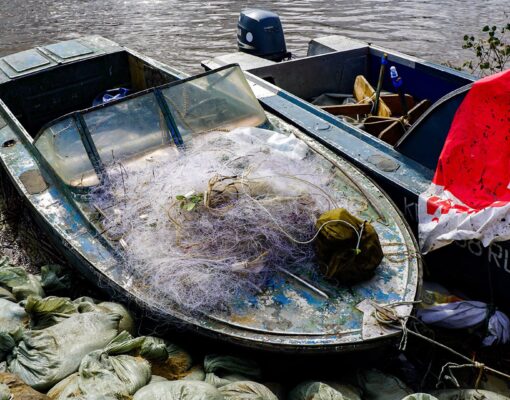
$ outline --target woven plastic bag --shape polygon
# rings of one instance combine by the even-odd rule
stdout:
[[[149,362],[140,357],[132,356],[126,353],[137,353],[145,337],[133,338],[128,332],[123,331],[116,337],[103,349],[94,351],[86,355],[81,362],[78,373],[72,375],[52,388],[48,394],[54,399],[61,400],[72,399],[78,396],[86,397],[97,396],[108,396],[118,399],[130,398],[136,391],[147,384],[151,378],[151,370]]]
[[[31,295],[34,295],[44,297],[45,293],[41,285],[39,277],[28,273],[24,268],[15,266],[10,263],[10,259],[7,257],[0,258],[0,286],[9,289],[17,300],[22,300]]]
[[[25,382],[37,390],[46,390],[77,370],[84,356],[93,351],[104,348],[118,333],[118,325],[120,318],[119,314],[92,313],[74,314],[67,319],[51,327],[37,331],[28,331],[23,334],[21,341],[8,358],[9,371],[16,374]]]
[[[213,386],[207,383],[198,381],[168,381],[166,382],[159,382],[148,385],[142,388],[134,395],[133,400],[224,400],[223,395]]]
[[[362,400],[354,388],[348,385],[334,384],[329,384],[321,382],[313,382],[311,381],[302,383],[295,387],[289,394],[289,400]]]
[[[207,355],[204,360],[204,369],[206,374],[205,381],[206,382],[211,384],[218,388],[229,384],[233,382],[242,381],[248,381],[252,379],[260,378],[261,374],[261,370],[257,364],[251,360],[244,359],[232,356],[212,355]]]
[[[224,396],[225,400],[278,400],[274,393],[273,393],[265,386],[259,383],[250,381],[237,381],[223,386],[218,389],[223,396]]]

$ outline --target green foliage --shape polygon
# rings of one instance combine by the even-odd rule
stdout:
[[[191,211],[195,209],[197,205],[203,202],[204,200],[204,195],[203,193],[197,194],[191,193],[193,194],[183,195],[177,195],[175,199],[179,201],[179,207],[187,211]]]
[[[506,26],[501,27],[485,25],[482,29],[482,34],[479,38],[472,35],[464,35],[463,49],[469,49],[474,55],[474,59],[466,61],[462,64],[462,69],[466,69],[470,72],[480,76],[484,76],[499,72],[504,70],[510,62],[510,43],[506,41],[510,30],[510,23],[507,23]]]

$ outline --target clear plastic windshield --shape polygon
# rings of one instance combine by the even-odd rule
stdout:
[[[214,130],[227,130],[239,127],[250,127],[262,125],[266,120],[266,115],[254,95],[240,68],[236,67],[216,71],[218,72],[180,83],[162,90],[164,98],[168,105],[183,140],[189,140],[191,134],[197,134]]]
[[[136,97],[128,101],[121,102],[87,113],[83,116],[95,146],[102,161],[106,165],[116,161],[120,161],[170,143],[170,138],[162,113],[159,108],[154,93],[149,93],[142,96]]]
[[[97,184],[99,180],[84,146],[82,141],[74,119],[72,117],[68,117],[45,129],[40,135],[35,144],[37,148],[54,170],[66,184],[74,186],[92,186]]]
[[[140,159],[146,159],[149,152],[175,154],[177,144],[188,143],[193,135],[216,130],[228,130],[240,127],[260,126],[266,122],[265,113],[255,97],[240,68],[233,66],[174,83],[169,86],[153,89],[146,93],[94,108],[56,122],[42,132],[35,142],[37,148],[66,184],[73,186],[92,186],[98,184],[98,168],[104,168],[107,172],[110,165],[121,161],[124,167],[129,167],[130,163],[140,164]],[[81,137],[76,125],[77,117],[83,131]]]

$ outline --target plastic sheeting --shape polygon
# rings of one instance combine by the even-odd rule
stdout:
[[[421,249],[424,253],[441,247],[455,240],[464,240],[479,239],[486,247],[493,241],[510,240],[510,225],[507,219],[510,208],[510,170],[509,163],[510,155],[510,70],[484,78],[475,82],[457,111],[438,162],[436,172],[431,185],[419,198],[419,236]]]

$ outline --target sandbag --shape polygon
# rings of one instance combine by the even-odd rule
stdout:
[[[52,264],[48,265],[41,266],[41,284],[46,294],[68,292],[72,289],[71,277],[69,273],[65,268],[60,265],[56,264]]]
[[[26,298],[31,295],[34,295],[44,297],[45,294],[38,277],[31,274],[27,273],[25,269],[21,267],[17,267],[11,264],[8,257],[2,257],[0,260],[0,286],[3,286],[11,291],[14,296],[18,301]]]
[[[232,356],[211,355],[207,355],[204,360],[204,368],[206,375],[205,382],[209,383],[218,388],[233,382],[242,381],[248,381],[255,378],[260,378],[261,374],[261,370],[257,364],[251,360],[244,359]]]
[[[15,373],[28,384],[38,390],[44,390],[49,388],[78,369],[83,357],[93,351],[104,347],[118,334],[118,325],[120,318],[119,314],[92,313],[74,314],[67,319],[51,327],[37,331],[28,331],[24,333],[21,341],[12,354],[9,360],[9,371]]]
[[[323,382],[313,382],[311,381],[302,383],[295,387],[289,394],[289,400],[361,400],[357,393],[350,387],[346,385],[341,385],[337,384],[335,388]]]
[[[357,372],[357,382],[363,393],[363,400],[392,400],[405,398],[408,395],[413,393],[413,391],[399,379],[392,375],[384,373],[376,369],[369,369],[367,370],[362,370]]]
[[[488,400],[509,400],[510,398],[491,391],[484,390],[466,389],[448,389],[444,390],[439,390],[430,392],[439,400],[481,400],[479,399]]]
[[[0,286],[0,298],[14,302],[16,302],[16,299],[12,293],[8,290]]]
[[[127,399],[139,389],[147,384],[151,377],[150,364],[145,359],[125,354],[139,349],[144,337],[134,338],[124,330],[103,349],[94,351],[86,355],[82,360],[78,372],[54,387],[49,393],[50,397],[59,400],[71,399],[76,397],[107,396],[118,399]]]
[[[3,385],[8,388],[10,394],[12,395],[12,400],[49,400],[50,398],[44,394],[40,393],[33,389],[21,380],[20,378],[13,374],[9,373],[4,373],[0,372],[0,385]],[[2,399],[1,394],[0,399]],[[6,399],[11,399],[9,397]]]
[[[0,400],[10,400],[12,399],[12,395],[8,387],[2,383],[0,383]]]
[[[278,398],[265,386],[259,383],[250,381],[239,381],[223,386],[218,389],[220,393],[224,396],[225,400],[278,400]]]
[[[372,225],[355,217],[342,207],[323,213],[317,220],[315,226],[320,231],[315,241],[315,247],[319,265],[326,278],[333,279],[339,283],[350,285],[369,279],[374,275],[375,270],[382,260],[384,255],[377,233]]]
[[[3,364],[16,345],[16,341],[14,337],[13,337],[11,333],[5,332],[0,331],[0,365],[4,365]]]
[[[0,332],[12,332],[17,329],[22,328],[27,324],[28,320],[28,316],[23,308],[18,304],[2,298],[0,298]]]
[[[207,383],[198,381],[169,381],[165,382],[158,382],[145,386],[135,393],[133,400],[223,400],[224,398],[217,388]]]
[[[143,357],[151,361],[152,371],[154,374],[159,375],[170,380],[182,379],[190,374],[190,369],[192,365],[192,358],[188,352],[176,345],[155,337],[147,336],[144,341],[141,347],[140,354]]]
[[[83,297],[73,301],[78,307],[78,312],[82,313],[85,312],[97,312],[114,313],[118,314],[122,317],[119,322],[119,332],[126,331],[132,334],[134,333],[134,320],[129,311],[122,305],[118,303],[110,302],[98,302],[94,299],[87,297]]]
[[[101,395],[81,395],[79,387],[79,379],[78,372],[69,376],[60,382],[51,389],[48,393],[48,397],[53,400],[62,399],[85,400],[130,400],[130,398],[125,398],[121,397],[117,398],[112,396]]]
[[[43,298],[35,296],[29,296],[23,303],[26,311],[30,317],[30,328],[36,330],[43,329],[54,325],[68,318],[72,314],[77,313],[77,306],[69,298],[50,296]]]
[[[193,367],[186,372],[186,375],[179,379],[181,380],[202,381],[204,381],[206,377],[205,371],[203,370],[202,366],[198,365]]]
[[[148,384],[150,384],[160,382],[165,382],[169,380],[165,378],[160,376],[156,375],[153,374]]]
[[[44,298],[34,296],[30,296],[22,303],[25,307],[25,311],[30,315],[30,325],[32,329],[43,329],[63,321],[73,314],[90,312],[113,313],[118,314],[122,317],[119,323],[119,331],[127,331],[132,333],[134,329],[134,321],[132,317],[125,307],[120,304],[111,302],[104,302],[98,303],[96,300],[89,297],[81,297],[74,300],[64,297],[49,296]]]
[[[437,398],[432,395],[425,393],[416,393],[407,396],[401,400],[438,400]]]

